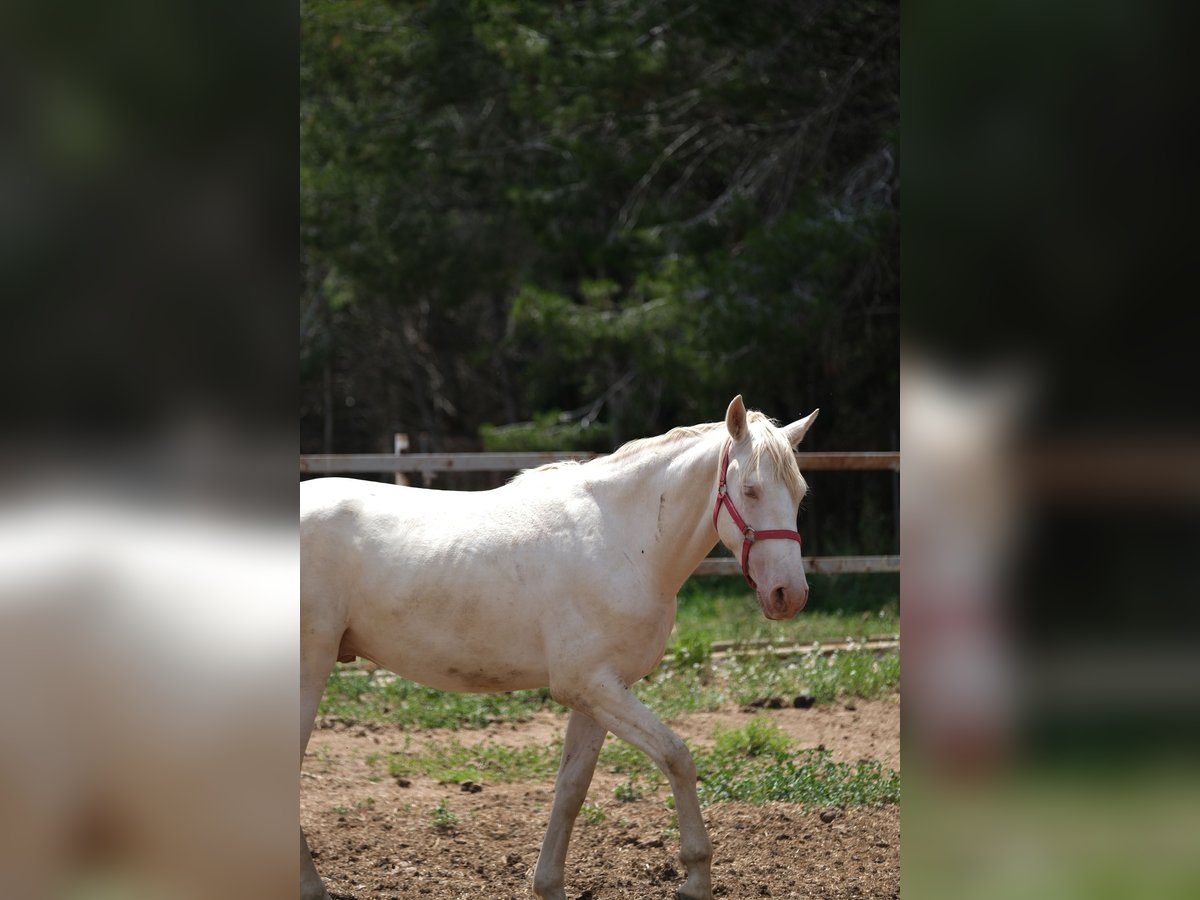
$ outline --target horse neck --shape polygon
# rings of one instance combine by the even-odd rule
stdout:
[[[722,429],[705,434],[679,447],[665,447],[626,462],[631,471],[622,471],[605,486],[628,513],[628,535],[653,569],[659,590],[673,597],[700,562],[715,546],[717,535],[712,525],[711,511],[715,502],[716,482],[720,451],[725,435]],[[640,558],[641,553],[632,553],[633,558]]]

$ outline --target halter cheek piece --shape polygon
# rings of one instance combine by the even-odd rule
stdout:
[[[723,505],[727,508],[732,519],[743,535],[743,541],[741,553],[741,568],[745,579],[753,590],[757,590],[757,585],[751,577],[748,568],[748,560],[751,546],[758,541],[770,539],[789,539],[801,544],[801,537],[797,531],[780,529],[761,531],[757,532],[747,524],[739,513],[728,493],[726,481],[729,461],[729,452],[733,439],[728,439],[723,447],[716,500],[712,516],[713,525],[716,530],[718,515]]]

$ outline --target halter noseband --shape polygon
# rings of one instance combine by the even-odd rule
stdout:
[[[713,509],[712,518],[714,529],[716,529],[718,515],[723,505],[727,508],[732,519],[743,535],[743,541],[741,553],[741,568],[745,579],[753,590],[757,590],[757,585],[751,577],[748,568],[748,559],[751,546],[758,541],[770,539],[789,539],[801,544],[801,537],[797,531],[780,529],[760,531],[757,532],[747,524],[739,513],[728,493],[726,481],[729,461],[729,451],[733,441],[730,437],[723,446],[716,501]]]

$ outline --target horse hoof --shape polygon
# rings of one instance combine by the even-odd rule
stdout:
[[[677,900],[713,900],[713,894],[708,893],[701,895],[686,893],[680,888],[676,893]]]

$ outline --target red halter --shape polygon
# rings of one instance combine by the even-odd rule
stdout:
[[[751,546],[758,541],[770,539],[789,539],[801,544],[801,537],[797,531],[780,529],[757,532],[747,524],[737,510],[728,493],[726,481],[729,458],[729,450],[733,439],[728,439],[723,447],[717,495],[712,516],[714,529],[716,529],[718,515],[723,505],[727,508],[732,519],[743,535],[743,541],[741,555],[741,569],[746,581],[752,589],[757,590],[757,585],[749,574],[748,561]]]

